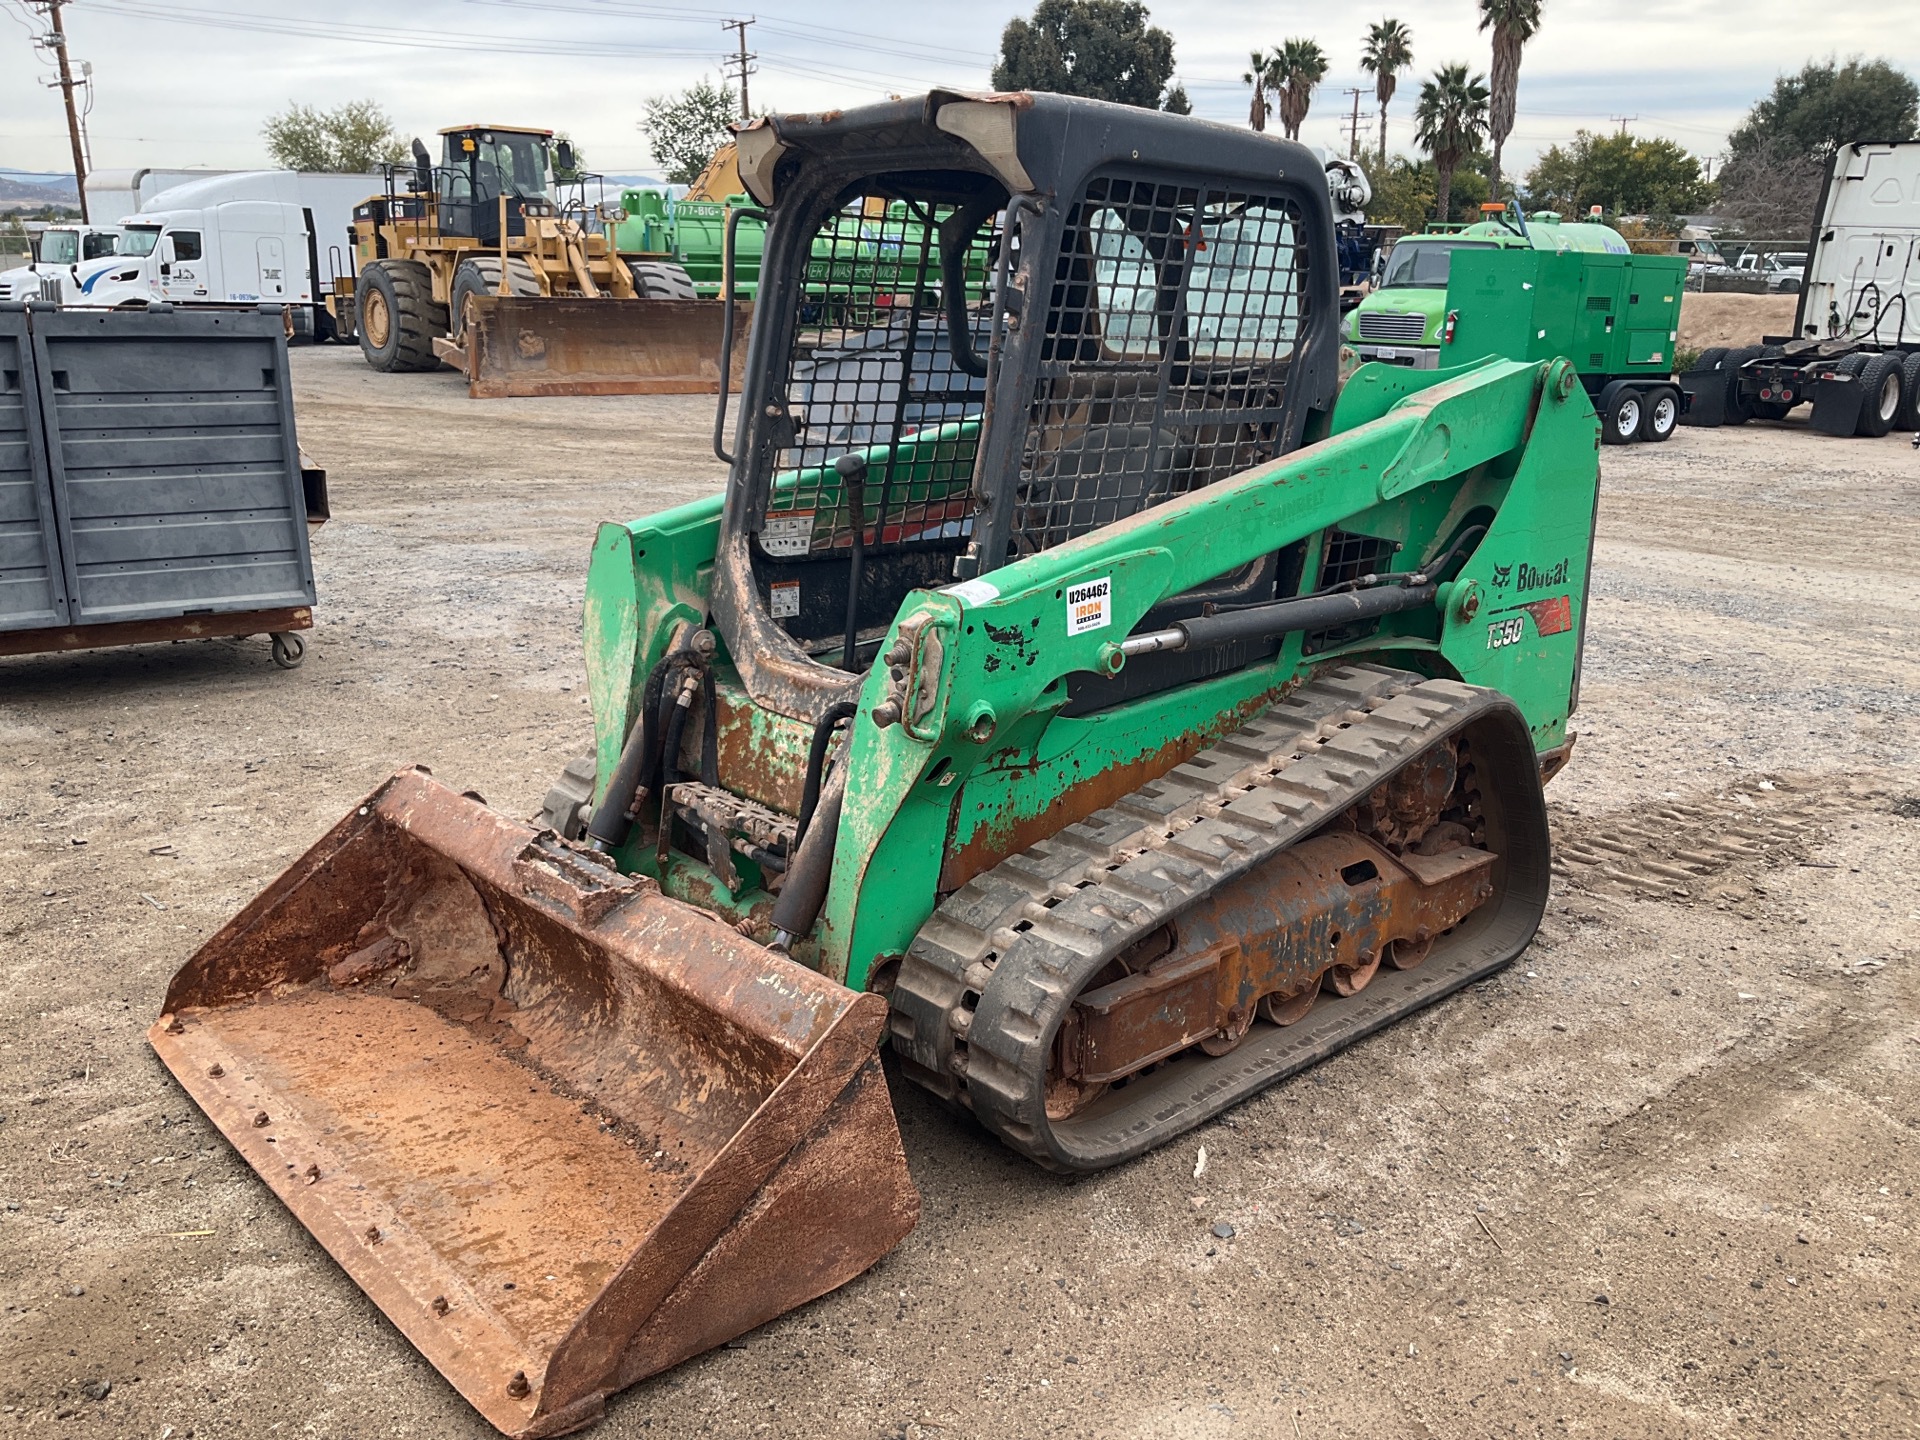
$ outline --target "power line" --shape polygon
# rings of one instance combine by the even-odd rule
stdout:
[[[35,48],[45,54],[50,54],[57,67],[57,79],[47,83],[49,88],[58,88],[62,93],[71,148],[76,187],[83,224],[89,220],[85,181],[88,167],[81,109],[75,103],[76,86],[87,91],[86,110],[91,110],[91,65],[83,62],[81,79],[77,83],[73,76],[61,11],[62,6],[71,0],[27,0],[29,13],[46,16],[51,30],[34,37]]]

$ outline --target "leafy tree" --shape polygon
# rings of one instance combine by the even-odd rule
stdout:
[[[1397,88],[1397,74],[1412,65],[1411,30],[1399,20],[1387,18],[1369,27],[1361,61],[1362,68],[1375,77],[1376,99],[1379,107],[1380,153],[1383,158],[1387,152],[1387,108]]]
[[[655,95],[646,101],[640,126],[656,163],[664,169],[668,183],[689,184],[696,178],[718,147],[732,138],[737,105],[731,92],[706,78],[676,95]]]
[[[1489,93],[1482,75],[1469,76],[1465,63],[1453,63],[1436,70],[1430,79],[1423,81],[1415,113],[1416,141],[1431,156],[1436,174],[1436,212],[1440,217],[1450,214],[1452,180],[1457,167],[1472,154],[1487,134]]]
[[[403,163],[410,149],[380,105],[370,99],[347,102],[328,112],[296,103],[265,121],[262,132],[270,159],[280,168],[306,172],[356,173],[371,170],[384,163]]]
[[[1269,111],[1269,94],[1276,88],[1273,57],[1257,50],[1250,53],[1249,70],[1243,73],[1242,82],[1253,87],[1249,115],[1249,127],[1256,132],[1264,132]]]
[[[1856,57],[1846,62],[1807,63],[1797,74],[1777,76],[1771,92],[1753,105],[1745,120],[1728,137],[1728,160],[1720,175],[1720,210],[1749,234],[1775,238],[1800,235],[1810,223],[1822,180],[1835,149],[1853,141],[1909,138],[1915,133],[1920,110],[1920,90],[1912,78],[1885,60],[1865,61]]]
[[[1309,110],[1313,90],[1324,77],[1328,68],[1328,60],[1321,48],[1311,39],[1290,38],[1284,41],[1274,63],[1277,77],[1280,81],[1279,108],[1284,133],[1288,139],[1296,140]]]
[[[1499,196],[1503,145],[1513,129],[1516,111],[1518,74],[1524,45],[1540,27],[1543,0],[1478,0],[1480,14],[1479,29],[1492,31],[1492,79],[1488,125],[1492,141],[1491,185],[1494,195]]]
[[[1679,145],[1664,138],[1645,139],[1628,134],[1599,136],[1582,128],[1567,146],[1551,145],[1524,178],[1529,207],[1555,209],[1573,218],[1597,203],[1613,214],[1677,215],[1699,211],[1712,202],[1712,187],[1703,179],[1699,160]]]
[[[1193,112],[1191,102],[1182,84],[1175,82],[1167,91],[1160,108],[1169,114],[1189,115]]]
[[[1111,101],[1146,108],[1191,113],[1183,87],[1168,87],[1174,67],[1173,39],[1165,30],[1148,27],[1149,10],[1134,0],[1040,0],[1030,20],[1015,18],[1003,29],[1000,58],[990,80],[996,90],[1036,90]]]

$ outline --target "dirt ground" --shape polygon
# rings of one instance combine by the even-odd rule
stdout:
[[[1798,297],[1790,294],[1689,293],[1682,296],[1678,346],[1697,351],[1712,347],[1735,347],[1758,343],[1766,335],[1788,335],[1793,329]]]
[[[1904,436],[1836,442],[1793,425],[1681,432],[1669,445],[1608,449],[1577,754],[1550,791],[1562,873],[1545,929],[1520,964],[1144,1160],[1076,1184],[1043,1174],[902,1086],[895,1099],[925,1213],[915,1234],[855,1284],[614,1400],[602,1436],[1095,1437],[1904,1437],[1919,1433],[1920,917],[1920,578],[1920,460]],[[411,761],[522,816],[589,732],[576,620],[592,528],[714,487],[709,399],[468,402],[453,376],[377,377],[349,350],[297,354],[301,438],[330,470],[335,518],[315,539],[321,605],[304,669],[276,671],[262,638],[0,661],[0,1432],[128,1437],[481,1436],[490,1433],[212,1131],[143,1042],[170,975],[198,944],[387,773]]]

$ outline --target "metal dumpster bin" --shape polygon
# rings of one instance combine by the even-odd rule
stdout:
[[[283,321],[277,314],[225,311],[196,313],[158,306],[142,311],[51,310],[0,305],[0,656],[212,636],[269,634],[277,664],[297,666],[316,599],[308,521],[326,516],[324,477],[304,473],[295,433]]]

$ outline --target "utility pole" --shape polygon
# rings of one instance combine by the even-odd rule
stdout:
[[[1637,114],[1629,116],[1609,115],[1609,119],[1619,123],[1619,135],[1624,137],[1627,133],[1627,126],[1629,122],[1636,121],[1640,118]]]
[[[722,28],[736,30],[738,40],[738,54],[723,61],[723,67],[730,68],[737,67],[740,90],[740,119],[744,122],[751,119],[748,78],[752,70],[751,63],[758,55],[748,53],[746,29],[756,21],[755,17],[744,20],[722,22]]]
[[[38,38],[36,47],[53,52],[58,71],[57,87],[62,90],[69,133],[82,222],[89,220],[85,188],[86,166],[79,117],[74,98],[74,89],[60,7],[71,0],[34,0],[35,7],[46,10],[51,26],[51,34]]]
[[[1352,110],[1350,122],[1350,141],[1349,156],[1357,160],[1359,156],[1358,133],[1359,124],[1362,118],[1371,119],[1371,113],[1363,117],[1359,109],[1361,96],[1371,92],[1363,88],[1349,87],[1342,92],[1352,96]]]

